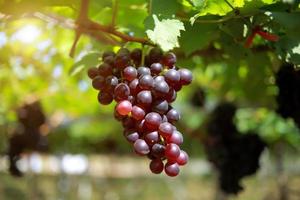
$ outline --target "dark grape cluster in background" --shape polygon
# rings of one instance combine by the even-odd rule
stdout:
[[[142,53],[141,49],[135,49],[131,52],[125,48],[121,48],[116,54],[113,52],[104,52],[102,59],[103,63],[97,67],[93,67],[88,70],[88,75],[92,80],[92,84],[95,89],[99,90],[98,99],[99,103],[103,105],[109,105],[114,99],[117,103],[114,112],[115,118],[122,123],[124,130],[124,136],[132,145],[136,153],[140,155],[146,155],[151,161],[149,166],[151,171],[156,174],[162,173],[163,169],[168,176],[175,176],[179,174],[179,165],[185,165],[188,161],[188,154],[179,148],[183,141],[183,137],[173,124],[180,119],[180,115],[178,111],[172,107],[171,103],[175,101],[178,92],[182,87],[191,83],[192,79],[192,73],[187,69],[178,69],[176,65],[176,57],[174,53],[170,52],[163,54],[160,48],[152,48],[149,53],[144,58],[144,64],[142,67]]]
[[[17,128],[9,139],[9,147],[8,151],[9,163],[10,164],[9,169],[10,173],[15,176],[19,176],[23,175],[17,166],[17,162],[19,159],[21,154],[25,151],[31,150],[43,152],[48,149],[48,144],[47,137],[41,133],[42,127],[46,122],[46,118],[39,101],[35,101],[30,103],[27,103],[17,109],[18,124]]]
[[[299,128],[300,128],[300,70],[296,70],[296,69],[293,64],[288,63],[284,63],[279,70],[276,75],[276,84],[279,88],[279,92],[277,97],[277,101],[278,105],[277,112],[284,118],[289,118],[289,117],[293,119]]]
[[[240,134],[234,123],[234,118],[236,110],[235,104],[227,103],[222,103],[215,108],[207,125],[207,129],[208,135],[205,143],[205,147],[208,158],[219,172],[219,180],[220,188],[226,193],[231,194],[235,194],[243,189],[239,181],[244,177],[255,173],[259,167],[259,158],[262,152],[265,147],[265,143],[261,140],[257,134],[253,133]]]

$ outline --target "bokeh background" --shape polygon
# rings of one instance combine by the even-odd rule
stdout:
[[[278,92],[274,75],[279,68],[282,60],[286,59],[299,65],[299,3],[295,1],[229,1],[241,12],[237,14],[223,1],[206,1],[205,6],[199,1],[179,1],[105,0],[101,1],[91,0],[89,7],[89,18],[101,24],[109,25],[117,4],[115,26],[123,33],[133,36],[146,37],[145,31],[154,27],[152,14],[157,14],[161,19],[176,18],[183,22],[186,30],[182,32],[179,41],[180,47],[174,50],[178,57],[178,65],[192,70],[194,77],[193,83],[180,91],[173,106],[181,112],[182,117],[177,126],[184,136],[184,142],[182,146],[190,156],[190,163],[181,169],[181,174],[175,178],[170,178],[163,175],[153,175],[148,168],[149,160],[135,155],[131,146],[123,137],[121,124],[113,118],[114,103],[107,106],[100,106],[97,100],[97,91],[91,87],[91,82],[86,74],[88,67],[95,66],[101,62],[101,53],[107,50],[117,51],[121,46],[131,49],[141,48],[141,44],[123,41],[104,32],[89,32],[82,35],[76,46],[73,57],[68,56],[75,37],[76,21],[80,11],[81,1],[10,1],[2,0],[0,4],[0,169],[0,199],[105,199],[109,200],[120,199],[229,199],[251,200],[256,199],[300,199],[300,168],[299,151],[300,137],[299,130],[292,119],[284,119],[276,113],[276,96]],[[205,136],[205,124],[211,112],[222,101],[234,102],[238,108],[234,119],[238,130],[243,133],[254,130],[269,146],[264,150],[260,159],[261,167],[255,175],[243,179],[244,190],[237,195],[224,196],[217,185],[217,172],[207,160],[203,144]],[[39,100],[47,121],[41,133],[48,138],[49,148],[46,152],[24,151],[18,165],[25,175],[19,179],[9,175],[7,154],[10,139],[18,127],[17,109],[26,103]],[[253,49],[244,48],[244,41],[250,31],[249,24],[262,26],[281,37],[275,44],[260,37],[254,37]],[[197,14],[198,17],[192,27],[189,18]]]

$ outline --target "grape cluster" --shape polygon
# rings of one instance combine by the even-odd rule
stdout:
[[[18,125],[17,129],[15,130],[13,134],[9,139],[8,155],[9,161],[9,170],[12,175],[17,176],[22,176],[21,172],[17,166],[17,162],[20,158],[21,154],[27,150],[32,150],[36,151],[43,152],[48,150],[48,141],[46,136],[41,133],[41,127],[46,125],[46,118],[39,101],[35,101],[30,103],[27,103],[17,109]]]
[[[276,75],[276,84],[279,88],[279,92],[277,97],[277,101],[278,105],[277,111],[283,118],[287,118],[289,117],[293,119],[299,128],[300,128],[300,70],[295,69],[293,64],[288,63],[284,63],[279,70]]]
[[[205,145],[205,149],[209,160],[219,172],[219,180],[220,188],[225,192],[229,194],[236,194],[244,188],[240,184],[240,180],[244,177],[255,173],[259,167],[259,158],[262,152],[265,147],[265,143],[261,140],[257,134],[250,132],[243,134],[239,133],[234,123],[234,116],[237,108],[231,103],[222,103],[215,108],[207,125],[208,136]]]
[[[192,79],[192,73],[187,69],[179,69],[175,66],[176,60],[176,56],[173,52],[164,53],[158,48],[152,48],[149,53],[144,58],[145,65],[141,66],[143,58],[141,49],[135,49],[131,52],[125,48],[121,48],[116,54],[113,52],[105,52],[102,56],[103,63],[97,67],[93,67],[88,70],[88,75],[92,80],[92,86],[99,91],[98,98],[99,103],[103,105],[109,105],[114,99],[117,103],[114,110],[114,117],[123,124],[124,130],[123,135],[132,144],[135,151],[138,155],[146,155],[151,161],[149,166],[151,171],[156,174],[162,173],[163,169],[168,176],[175,176],[179,174],[179,165],[185,165],[188,161],[188,156],[186,152],[180,149],[179,145],[183,143],[183,137],[173,124],[180,119],[180,115],[178,111],[172,107],[171,103],[175,101],[178,92],[182,87],[191,83]],[[166,163],[162,162],[167,159]]]

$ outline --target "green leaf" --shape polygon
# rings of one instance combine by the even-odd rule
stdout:
[[[148,30],[146,31],[147,35],[153,43],[157,44],[165,51],[171,50],[175,47],[179,47],[178,37],[181,35],[180,32],[181,30],[185,30],[184,25],[182,22],[176,19],[164,19],[160,22],[156,15],[153,15],[154,23],[155,25],[154,30]]]
[[[177,1],[171,0],[162,0],[164,1],[158,0],[152,0],[151,9],[152,7],[151,12],[153,14],[157,14],[155,15],[166,17],[166,18],[171,17],[176,14],[176,12],[180,9],[180,5]]]
[[[180,41],[181,47],[183,50],[188,55],[194,51],[198,49],[201,49],[205,47],[218,37],[220,33],[218,30],[218,25],[216,24],[194,24],[196,25],[192,26],[189,24],[185,24],[186,30],[186,31],[182,33],[182,37],[180,37]]]
[[[94,52],[92,52],[82,57],[82,59],[74,64],[71,68],[69,72],[70,75],[73,76],[77,74],[83,70],[83,69],[87,67],[91,67],[97,65],[99,62],[100,53]]]

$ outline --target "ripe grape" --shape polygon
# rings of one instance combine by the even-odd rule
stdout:
[[[98,94],[98,99],[99,103],[103,105],[107,105],[111,103],[113,100],[113,96],[108,92],[104,91],[100,91]]]
[[[139,79],[139,87],[142,89],[147,90],[152,88],[154,84],[154,81],[151,75],[142,75]]]
[[[124,134],[126,138],[129,142],[134,143],[138,138],[139,140],[139,136],[138,132],[136,132],[126,131]]]
[[[114,90],[115,100],[118,101],[123,100],[127,100],[130,94],[130,89],[127,84],[123,83],[121,83],[117,85]]]
[[[146,127],[150,130],[157,130],[162,121],[162,119],[160,115],[158,113],[154,112],[152,112],[148,113],[145,117],[145,123]]]
[[[137,95],[137,102],[141,104],[146,106],[151,104],[152,102],[152,97],[151,92],[147,90],[144,90],[140,92]]]
[[[162,63],[153,63],[150,67],[151,73],[154,75],[158,75],[161,71],[162,73],[163,67],[161,64]]]
[[[111,65],[107,64],[108,63],[104,63],[102,64],[98,67],[98,71],[99,75],[103,76],[104,77],[111,75],[113,71]]]
[[[139,76],[146,75],[151,75],[151,72],[149,68],[145,67],[140,67],[137,69],[138,73]]]
[[[98,73],[98,69],[96,67],[92,67],[88,69],[88,74],[89,78],[93,79],[94,78],[98,75],[100,75]]]
[[[166,147],[164,145],[157,143],[153,145],[151,149],[151,153],[154,157],[159,158],[160,158],[164,157],[165,153],[165,151]]]
[[[152,173],[156,174],[160,174],[163,170],[164,169],[164,165],[162,161],[159,159],[155,159],[151,161],[149,167]]]
[[[183,142],[183,137],[181,133],[179,131],[175,130],[174,130],[172,134],[167,140],[169,143],[173,143],[179,145],[181,145]]]
[[[168,53],[164,56],[163,61],[164,65],[168,66],[169,67],[173,67],[174,65],[177,61],[176,55],[174,53],[170,52]]]
[[[187,85],[191,83],[193,78],[192,75],[191,71],[187,69],[179,69],[178,71],[180,75],[180,81],[181,85]]]
[[[167,112],[169,107],[169,105],[167,101],[165,100],[156,100],[158,101],[154,102],[152,107],[153,111],[160,113],[158,114],[163,114]]]
[[[168,143],[170,144],[167,144],[165,152],[165,155],[168,160],[176,161],[177,158],[180,154],[180,149],[178,145],[173,143]]]
[[[172,123],[178,121],[180,119],[180,115],[177,110],[173,109],[169,110],[166,116],[167,116],[169,122],[170,121]]]
[[[129,80],[127,81],[131,81],[134,80],[137,76],[137,71],[134,67],[130,66],[129,66],[125,68],[123,72],[123,75],[124,79]]]
[[[173,69],[171,69],[167,71],[164,75],[166,82],[171,85],[175,85],[179,83],[180,81],[180,74],[177,70]]]
[[[147,144],[151,146],[159,141],[159,135],[157,131],[153,131],[149,133],[147,133],[144,137],[144,138],[147,143]]]
[[[185,165],[187,163],[189,158],[187,153],[185,151],[181,150],[180,149],[180,153],[176,160],[176,162],[180,165]]]
[[[178,175],[180,170],[178,164],[174,162],[167,162],[165,166],[165,173],[169,176],[173,177]]]
[[[97,77],[93,78],[92,84],[93,88],[97,89],[98,90],[104,89],[105,87],[105,78],[102,76],[98,76],[100,75],[96,76]]]
[[[145,155],[149,153],[150,151],[148,144],[144,141],[146,140],[141,139],[137,139],[134,143],[134,149],[137,154],[141,155]]]
[[[127,115],[131,112],[132,108],[132,104],[128,101],[126,100],[122,100],[124,101],[120,101],[117,105],[116,108],[117,112],[121,115]]]
[[[135,105],[136,106],[133,106],[131,113],[132,117],[137,120],[142,120],[144,117],[146,113],[145,113],[144,109],[140,107]]]
[[[161,135],[165,138],[167,138],[171,137],[172,134],[174,130],[173,125],[168,122],[164,122],[160,124],[158,130],[160,134]]]

